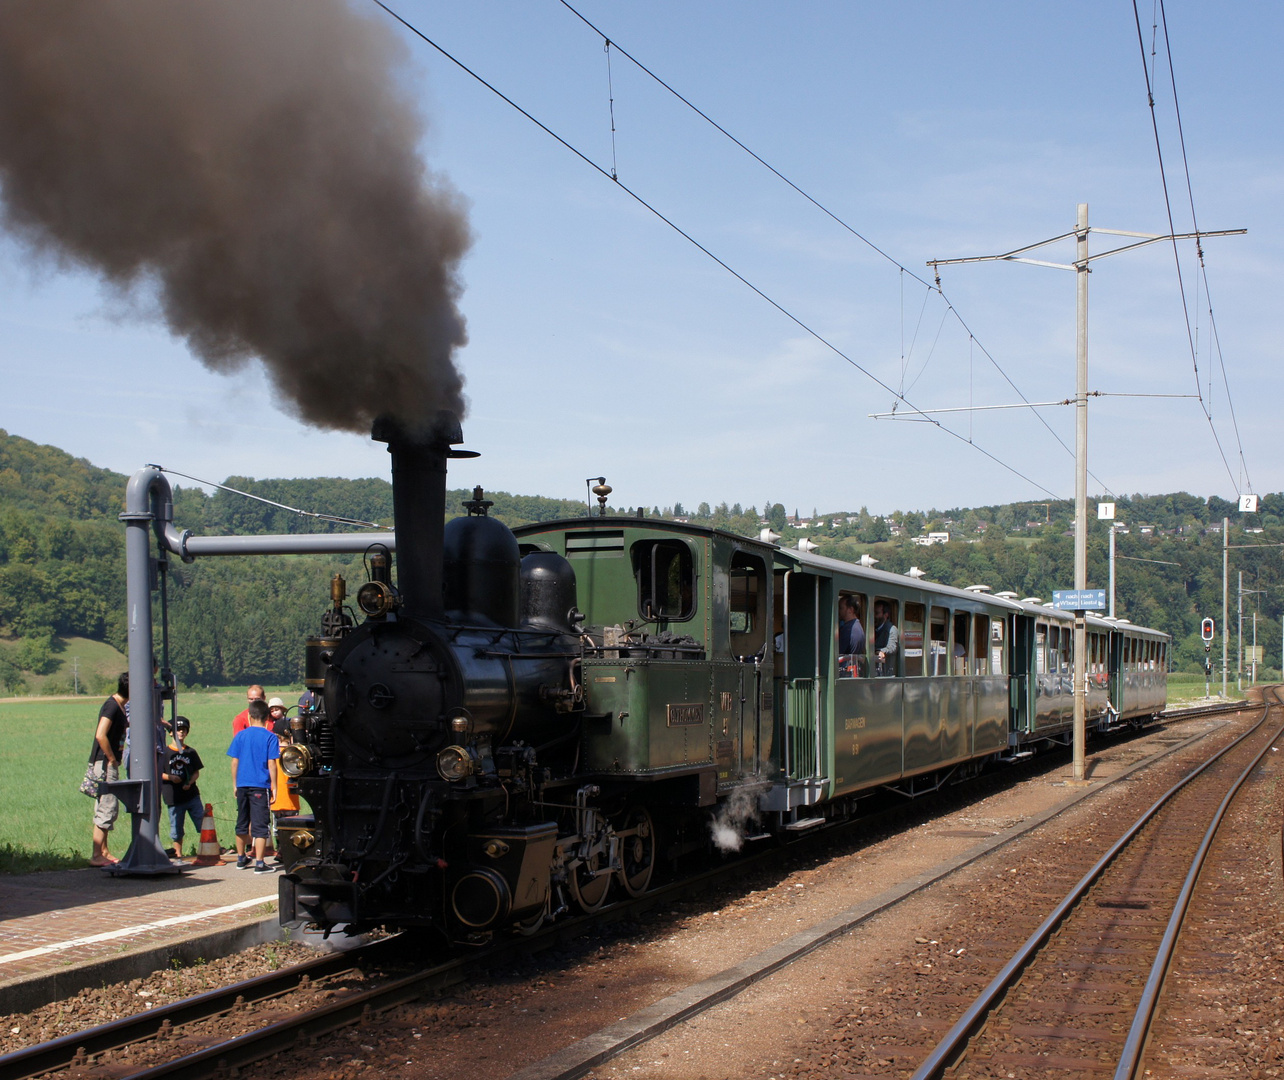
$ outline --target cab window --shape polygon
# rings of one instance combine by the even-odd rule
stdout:
[[[739,553],[733,558],[729,578],[729,634],[732,653],[738,656],[756,655],[763,649],[766,639],[766,603],[765,565],[761,559]]]
[[[647,621],[687,621],[695,614],[695,587],[693,559],[689,547],[680,540],[652,540],[638,542],[632,546],[633,568],[638,587],[638,612]]]

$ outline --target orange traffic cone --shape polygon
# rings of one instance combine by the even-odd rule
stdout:
[[[202,825],[198,855],[192,865],[197,866],[217,866],[223,864],[219,842],[217,837],[212,804],[206,803]]]

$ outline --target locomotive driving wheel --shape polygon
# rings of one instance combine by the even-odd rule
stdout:
[[[586,913],[591,914],[604,906],[614,876],[606,865],[607,859],[603,853],[595,852],[587,862],[581,862],[569,876],[569,884],[573,900]]]
[[[638,897],[649,888],[655,865],[657,843],[654,823],[649,813],[644,807],[635,805],[627,809],[618,821],[616,832],[619,842],[620,866],[619,879],[626,892],[632,897]]]

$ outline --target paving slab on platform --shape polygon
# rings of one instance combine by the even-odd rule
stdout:
[[[278,875],[257,875],[248,870],[236,870],[234,859],[221,866],[191,868],[178,875],[115,878],[99,868],[27,874],[0,878],[0,998],[16,985],[138,953],[151,953],[170,942],[217,941],[220,933],[253,927],[253,935],[235,934],[225,940],[235,948],[274,937]]]

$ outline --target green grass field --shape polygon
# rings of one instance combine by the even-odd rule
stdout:
[[[79,792],[102,701],[83,697],[55,699],[8,699],[0,702],[0,839],[0,873],[88,866],[94,802]],[[192,720],[189,744],[199,751],[205,765],[198,782],[202,799],[213,804],[220,843],[227,847],[232,842],[235,811],[227,753],[233,717],[245,707],[244,688],[191,692],[179,696],[179,712]],[[129,845],[129,816],[122,812],[110,839],[110,852],[120,858]],[[293,706],[301,690],[291,688],[266,688],[267,697],[278,695]],[[192,835],[189,821],[183,840],[189,853],[200,838]],[[168,847],[168,816],[162,820],[162,838]]]

